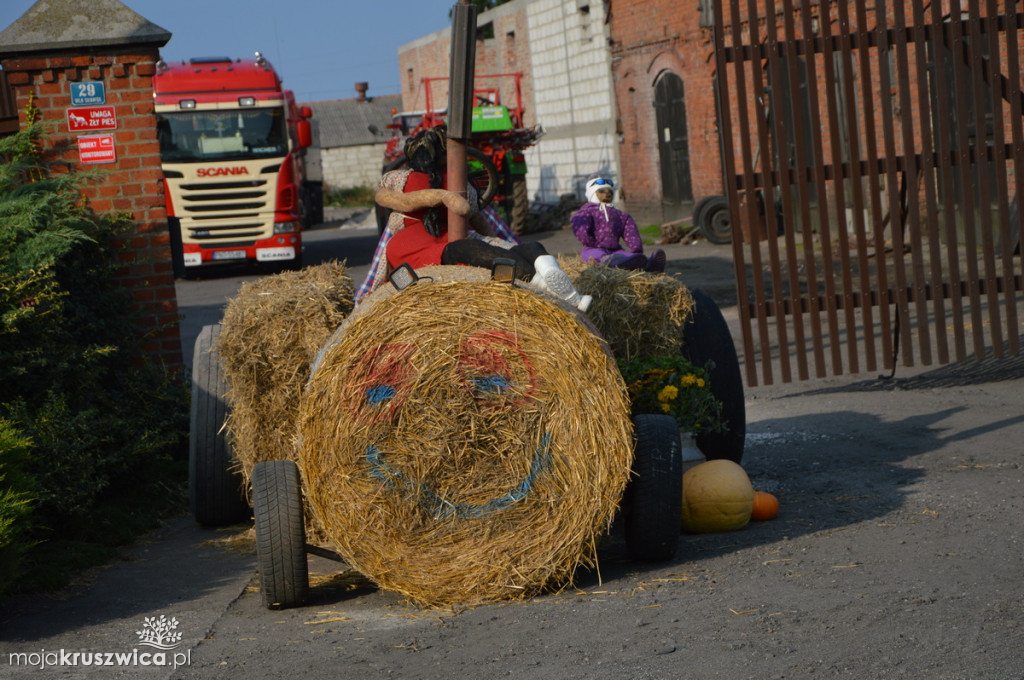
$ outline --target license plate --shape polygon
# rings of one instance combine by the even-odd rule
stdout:
[[[225,250],[223,251],[214,251],[212,254],[212,259],[217,260],[222,260],[245,259],[246,255],[246,250]]]
[[[200,266],[202,263],[202,258],[201,253],[191,252],[187,252],[183,254],[184,256],[184,266]]]
[[[295,259],[295,247],[277,247],[275,248],[261,248],[256,251],[258,261],[285,260]]]

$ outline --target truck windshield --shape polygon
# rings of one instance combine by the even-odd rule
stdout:
[[[185,162],[280,157],[288,152],[288,138],[283,108],[242,110],[192,111],[157,114],[157,126],[162,160],[166,162]]]

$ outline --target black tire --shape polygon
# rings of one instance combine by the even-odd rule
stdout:
[[[215,344],[221,328],[220,324],[203,326],[196,340],[193,353],[189,448],[189,497],[191,513],[199,524],[214,527],[231,525],[249,519],[249,508],[244,496],[242,476],[235,470],[233,453],[223,426],[228,410],[224,396],[227,390]]]
[[[499,186],[498,172],[494,163],[487,155],[475,148],[466,146],[467,158],[471,158],[477,161],[482,165],[483,169],[476,172],[470,171],[469,178],[477,188],[479,195],[479,209],[483,210],[490,203],[497,193]]]
[[[678,548],[682,505],[682,455],[679,429],[674,418],[665,415],[641,414],[633,418],[636,440],[636,446],[633,470],[634,474],[626,493],[623,516],[627,549],[631,558],[638,561],[665,561],[673,558]]]
[[[264,605],[271,609],[282,609],[303,605],[308,598],[309,586],[301,487],[298,468],[291,460],[277,460],[258,463],[254,466],[252,474],[254,519],[260,587]]]
[[[699,227],[701,222],[701,218],[704,210],[710,202],[717,198],[721,198],[722,197],[713,195],[704,197],[698,200],[693,209],[691,216],[692,219],[691,224],[695,227]]]
[[[722,196],[714,196],[701,210],[699,227],[703,236],[710,242],[716,244],[728,244],[732,242],[732,233],[731,218],[727,199]]]
[[[526,233],[527,222],[529,211],[529,197],[527,188],[526,177],[522,175],[513,175],[510,182],[511,186],[511,208],[509,212],[509,226],[513,233],[521,235]]]
[[[744,448],[746,423],[742,376],[736,350],[729,328],[716,303],[700,289],[691,289],[695,304],[694,314],[683,326],[683,355],[695,365],[702,367],[709,361],[714,361],[714,367],[709,375],[711,391],[722,404],[722,416],[728,429],[724,432],[709,432],[696,435],[696,444],[707,459],[726,459],[741,463]]]

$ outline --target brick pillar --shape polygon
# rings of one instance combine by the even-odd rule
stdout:
[[[135,223],[134,232],[124,235],[117,251],[120,262],[118,281],[131,290],[148,339],[146,346],[153,358],[176,370],[183,367],[181,342],[177,325],[178,315],[154,111],[152,78],[159,55],[157,46],[129,46],[43,51],[5,57],[0,62],[16,92],[22,127],[30,96],[42,119],[52,127],[46,139],[47,158],[67,165],[69,169],[95,169],[104,172],[101,182],[87,184],[84,192],[96,212],[130,213]],[[68,109],[72,107],[71,84],[80,82],[98,82],[104,85],[107,106],[114,108],[116,129],[74,132],[70,131]],[[83,136],[113,134],[115,162],[83,163],[78,142]]]

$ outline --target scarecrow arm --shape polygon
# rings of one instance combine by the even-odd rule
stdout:
[[[470,214],[470,206],[465,197],[443,189],[427,189],[406,193],[384,188],[380,188],[375,195],[375,202],[385,208],[402,213],[407,213],[417,210],[434,207],[442,204],[462,217]]]

